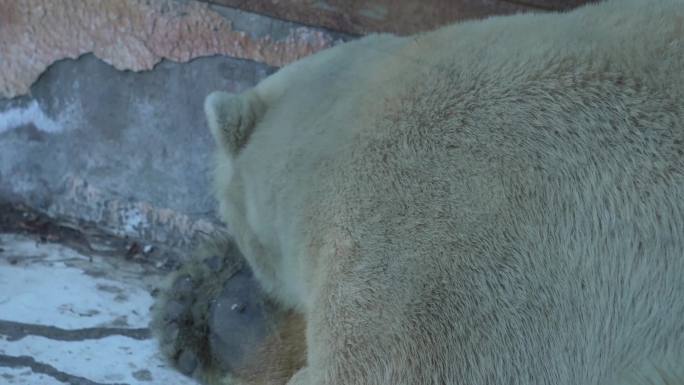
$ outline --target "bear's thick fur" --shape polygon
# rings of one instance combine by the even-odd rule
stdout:
[[[462,23],[413,37],[371,36],[333,48],[287,66],[241,96],[215,92],[204,103],[209,125],[218,145],[216,184],[222,215],[262,288],[280,305],[303,314],[306,325],[306,365],[289,380],[288,385],[577,384],[684,383],[684,93],[684,0],[612,0],[563,14],[528,14]]]

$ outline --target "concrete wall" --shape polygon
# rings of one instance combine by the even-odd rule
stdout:
[[[218,89],[241,92],[286,63],[352,38],[351,34],[314,27],[318,25],[357,34],[372,31],[412,32],[432,28],[451,21],[539,9],[539,2],[448,0],[373,0],[343,1],[261,0],[248,2],[227,0],[198,1],[188,0],[0,0],[0,201],[22,202],[62,219],[91,222],[115,234],[187,250],[200,237],[219,228],[207,176],[212,145],[200,107],[207,92]],[[552,0],[545,8],[569,8],[586,0]],[[268,15],[247,12],[239,8]]]
[[[218,89],[238,92],[254,85],[281,65],[349,38],[343,35],[224,7],[189,1],[160,0],[152,2],[141,0],[68,0],[56,2],[49,0],[0,0],[2,37],[0,44],[0,110],[0,200],[21,202],[71,222],[88,221],[119,235],[187,250],[202,235],[215,231],[220,225],[215,216],[208,175],[213,144],[205,124],[202,108],[203,99],[210,91]]]
[[[184,246],[197,231],[209,232],[213,230],[213,200],[209,193],[208,171],[213,143],[203,121],[202,104],[204,96],[213,89],[243,90],[272,72],[274,68],[266,65],[222,56],[202,58],[183,64],[162,61],[150,72],[119,71],[88,53],[76,60],[66,59],[53,64],[30,89],[30,95],[0,102],[0,196],[26,202],[55,216],[77,218],[95,222],[121,235]]]

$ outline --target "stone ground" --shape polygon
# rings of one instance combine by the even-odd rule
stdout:
[[[85,226],[74,226],[58,223],[24,207],[0,205],[0,384],[15,385],[36,385],[165,384],[191,385],[196,383],[172,369],[163,360],[148,327],[155,288],[165,273],[177,263],[176,255],[129,240],[112,237]]]

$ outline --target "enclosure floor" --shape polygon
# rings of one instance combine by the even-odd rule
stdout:
[[[163,384],[188,385],[196,383],[169,368],[162,358],[148,328],[153,300],[151,291],[161,278],[161,271],[156,273],[148,266],[125,258],[105,257],[77,251],[60,243],[43,242],[31,236],[6,233],[0,235],[0,384],[55,385],[59,384],[86,385],[114,384],[121,385]]]

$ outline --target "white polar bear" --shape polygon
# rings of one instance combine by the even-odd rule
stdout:
[[[564,14],[526,14],[458,24],[413,37],[373,36],[332,48],[286,67],[243,94],[212,93],[204,103],[209,125],[218,145],[217,194],[222,214],[263,289],[279,303],[302,314],[306,325],[306,364],[289,380],[288,385],[569,384],[684,383],[684,98],[684,0],[612,0]]]

